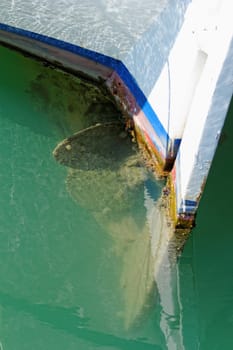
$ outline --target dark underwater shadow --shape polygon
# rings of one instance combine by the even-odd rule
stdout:
[[[56,135],[61,139],[68,136],[81,129],[97,123],[119,118],[119,112],[107,92],[102,85],[86,81],[46,63],[30,57],[26,57],[20,52],[4,47],[0,45],[1,60],[0,71],[1,75],[0,100],[2,107],[1,114],[3,118],[10,119],[13,124],[20,125],[30,128],[33,133],[44,135],[49,137]]]

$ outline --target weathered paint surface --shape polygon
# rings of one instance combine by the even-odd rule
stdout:
[[[206,9],[204,6],[201,20],[200,21],[198,9],[204,5],[198,0],[193,4],[192,13],[192,29],[197,46],[199,58],[202,56],[202,62],[200,62],[200,74],[194,91],[189,110],[186,117],[185,126],[180,147],[172,172],[176,201],[176,208],[177,214],[180,220],[189,221],[189,217],[194,217],[201,197],[219,139],[233,91],[233,68],[232,64],[233,50],[233,28],[231,16],[232,5],[229,1],[210,2],[206,2]]]

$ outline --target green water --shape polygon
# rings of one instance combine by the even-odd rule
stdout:
[[[232,210],[233,186],[232,178],[233,120],[233,100],[230,106],[220,142],[212,165],[203,197],[200,204],[197,219],[197,225],[190,240],[187,244],[182,258],[180,262],[181,286],[181,301],[184,300],[184,329],[185,349],[218,350],[228,350],[233,349],[233,257],[232,249],[233,245],[233,229],[232,222],[233,214]]]
[[[233,271],[231,205],[232,184],[231,177],[232,118],[228,117],[225,133],[215,159],[198,213],[197,226],[186,246],[179,263],[171,270],[168,264],[155,286],[151,279],[151,267],[150,228],[148,214],[148,203],[153,204],[159,196],[162,184],[154,182],[147,173],[145,182],[135,188],[133,193],[137,201],[125,207],[125,214],[120,209],[116,220],[108,219],[91,209],[100,194],[84,181],[86,198],[90,198],[89,204],[82,205],[68,187],[69,169],[57,163],[52,155],[53,149],[62,139],[79,130],[102,120],[109,121],[120,117],[111,101],[97,88],[65,73],[58,71],[0,46],[0,146],[0,173],[1,203],[0,220],[0,349],[71,350],[108,349],[138,350],[155,349],[232,349],[233,314],[232,310],[233,294]],[[112,192],[115,197],[117,187],[113,187]],[[147,291],[143,290],[142,285],[147,286]]]
[[[85,84],[76,78],[24,57],[5,48],[0,49],[0,65],[1,79],[0,92],[1,174],[1,212],[0,277],[1,281],[0,294],[1,305],[0,314],[0,339],[3,349],[94,349],[100,347],[125,349],[150,347],[158,342],[153,327],[155,311],[151,310],[144,312],[139,303],[138,314],[145,313],[144,322],[137,326],[131,325],[137,320],[132,305],[138,286],[129,282],[131,274],[140,271],[144,259],[150,271],[149,231],[146,221],[146,210],[144,204],[144,186],[142,182],[135,190],[134,203],[125,200],[126,214],[119,210],[116,219],[106,220],[99,210],[94,211],[92,203],[98,203],[103,192],[97,187],[93,189],[93,182],[100,177],[98,173],[89,182],[83,177],[82,206],[76,198],[77,192],[73,183],[74,190],[70,192],[70,170],[55,161],[52,152],[56,145],[67,136],[80,129],[104,120],[108,121],[120,117],[112,103],[98,88]],[[107,198],[122,196],[114,182],[105,186],[113,193],[107,194]],[[145,282],[150,292],[154,293],[155,287],[150,276]],[[161,188],[154,183],[154,192],[155,198],[159,195]],[[142,287],[147,272],[142,270]],[[152,297],[149,305],[155,305]]]

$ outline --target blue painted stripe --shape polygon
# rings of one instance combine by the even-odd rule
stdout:
[[[148,102],[146,97],[139,87],[136,81],[126,67],[121,61],[97,52],[87,49],[81,47],[64,41],[26,30],[0,23],[0,30],[12,33],[50,45],[70,52],[89,59],[108,67],[112,68],[120,77],[122,79],[133,95],[139,106],[142,110],[146,116],[152,127],[159,138],[164,148],[164,154],[166,154],[168,144],[170,139],[167,133],[156,114]]]
[[[142,105],[139,103],[140,106],[150,123],[155,131],[161,142],[165,150],[167,150],[168,145],[169,141],[170,140],[168,135],[160,121],[158,117],[152,108],[148,101],[144,101],[146,102]]]
[[[152,108],[147,99],[140,88],[139,87],[136,81],[131,74],[127,68],[121,61],[117,61],[118,63],[117,65],[113,66],[111,66],[118,74],[127,86],[135,98],[139,106],[147,117],[147,118],[164,146],[165,147],[166,147],[168,138],[168,135],[166,131],[160,121],[157,115]]]
[[[185,206],[194,207],[197,205],[197,202],[192,200],[185,200],[184,202]]]
[[[188,214],[195,214],[197,209],[198,203],[196,201],[190,200],[182,200],[181,203],[181,205],[178,211],[180,215],[181,214],[183,213]]]
[[[113,59],[110,57],[81,47],[64,41],[59,39],[54,38],[19,28],[0,23],[0,30],[2,30],[35,40],[45,43],[76,54],[90,59],[109,67],[115,68],[120,61]]]
[[[175,164],[176,175],[175,186],[175,191],[176,199],[177,213],[178,215],[183,214],[195,214],[198,206],[198,202],[194,200],[182,199],[181,196],[181,175],[180,168],[181,170],[180,163],[180,152],[177,153]]]

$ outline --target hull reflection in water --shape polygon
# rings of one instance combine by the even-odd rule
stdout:
[[[137,204],[144,202],[144,184],[148,175],[142,164],[139,153],[124,130],[122,123],[112,122],[90,127],[77,133],[58,144],[53,153],[56,160],[68,168],[67,181],[67,189],[72,197],[81,205],[90,211],[104,231],[111,235],[114,241],[114,252],[124,261],[120,282],[125,304],[122,316],[126,328],[131,327],[150,305],[149,301],[155,303],[155,283],[153,273],[153,261],[151,253],[149,227]]]
[[[170,242],[173,236],[172,227],[168,225],[162,199],[156,202],[148,194],[147,185],[150,181],[150,175],[143,165],[140,153],[125,132],[121,123],[112,122],[96,125],[80,131],[58,144],[53,153],[56,160],[69,168],[66,181],[68,193],[86,209],[88,209],[103,228],[114,240],[115,253],[122,258],[123,264],[120,283],[124,299],[124,309],[122,316],[126,329],[130,328],[151,310],[156,301],[159,293],[161,305],[165,307],[163,315],[170,315],[170,320],[176,318],[179,311],[174,303],[174,290],[175,274],[172,270],[175,265],[176,257],[176,248],[171,248]],[[177,334],[170,335],[169,324],[164,318],[161,325],[165,334],[166,338],[176,338],[176,343],[179,342]],[[139,211],[139,203],[144,205],[146,212]]]
[[[147,197],[146,201],[148,221],[150,227],[152,254],[154,262],[154,277],[156,282],[161,310],[160,321],[160,328],[164,335],[166,342],[167,349],[185,349],[183,344],[182,325],[182,306],[180,302],[179,279],[179,273],[177,261],[177,257],[180,246],[177,242],[173,226],[169,222],[167,216],[166,201],[162,196],[155,204],[147,193],[144,195]]]

